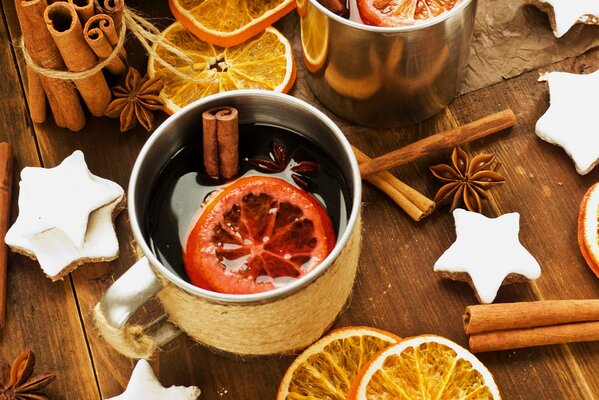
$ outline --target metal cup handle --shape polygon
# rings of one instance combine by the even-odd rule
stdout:
[[[168,321],[167,316],[163,315],[146,325],[129,325],[128,322],[132,315],[164,287],[151,267],[146,257],[142,257],[127,271],[111,285],[100,302],[95,306],[94,311],[95,320],[101,334],[117,351],[130,358],[150,358],[157,349],[176,338],[181,332],[177,326]]]

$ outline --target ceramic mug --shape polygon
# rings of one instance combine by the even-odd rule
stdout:
[[[144,256],[109,288],[95,309],[95,317],[101,334],[120,352],[134,358],[148,357],[158,348],[171,340],[183,331],[199,342],[223,351],[247,355],[257,355],[283,353],[303,348],[315,341],[330,327],[348,299],[356,275],[361,239],[360,222],[361,179],[357,163],[350,145],[338,127],[320,111],[303,101],[287,95],[257,90],[246,90],[216,94],[194,102],[167,119],[149,138],[139,154],[132,171],[128,192],[128,214],[133,234]],[[339,167],[346,185],[347,224],[339,233],[335,248],[324,261],[308,274],[285,286],[263,293],[238,295],[218,293],[194,286],[171,268],[162,264],[150,248],[144,227],[148,217],[147,206],[152,189],[162,169],[178,151],[201,136],[202,112],[218,106],[232,106],[239,110],[239,123],[261,123],[285,128],[304,136],[319,146]],[[146,326],[133,326],[127,323],[131,316],[149,300],[155,296],[160,300],[166,314]]]

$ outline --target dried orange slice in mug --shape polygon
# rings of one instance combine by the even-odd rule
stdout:
[[[599,226],[599,183],[596,183],[586,192],[581,203],[578,221],[578,242],[583,256],[588,265],[598,278],[599,276],[599,236],[598,232]]]
[[[366,23],[370,25],[391,27],[411,25],[420,20],[424,20],[435,17],[453,8],[459,0],[358,0],[358,6],[362,20]]]
[[[284,285],[309,273],[327,257],[335,245],[335,237],[331,220],[324,207],[308,193],[279,178],[259,176],[252,176],[238,179],[210,198],[200,211],[200,215],[189,235],[185,246],[184,263],[189,278],[194,285],[217,292],[233,294],[248,294],[268,291]]]
[[[153,57],[148,59],[148,76],[153,77],[162,76],[164,80],[164,87],[160,94],[165,102],[167,112],[173,113],[188,104],[200,98],[219,92],[240,89],[263,89],[286,93],[294,85],[296,74],[295,66],[290,43],[279,31],[269,26],[263,33],[240,45],[227,48],[215,46],[199,39],[190,33],[180,23],[173,23],[162,34],[165,42],[182,51],[192,59],[192,64],[158,44],[154,44],[154,49],[160,57],[190,79],[185,79],[166,68]]]
[[[367,365],[361,370],[350,391],[348,400],[386,399],[405,400],[419,399],[426,400],[449,399],[488,400],[500,400],[500,394],[491,374],[483,364],[470,352],[448,339],[431,335],[424,335],[404,340],[384,350],[371,359]]]
[[[223,47],[228,47],[240,44],[261,32],[294,9],[296,5],[296,0],[231,0],[227,1],[219,0],[168,0],[171,11],[175,17],[185,28],[204,41]]]
[[[276,400],[324,399],[345,400],[351,385],[361,368],[365,364],[376,354],[385,348],[398,342],[400,338],[390,333],[373,328],[359,326],[338,329],[333,331],[306,349],[290,366],[281,382]]]

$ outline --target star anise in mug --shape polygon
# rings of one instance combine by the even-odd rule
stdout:
[[[441,164],[430,167],[432,174],[437,178],[446,184],[438,190],[435,196],[434,201],[439,204],[451,202],[450,211],[453,211],[462,201],[468,210],[481,213],[482,208],[481,197],[488,198],[487,191],[492,187],[503,184],[505,181],[504,177],[497,172],[499,162],[493,168],[492,165],[496,157],[495,153],[477,155],[470,160],[467,154],[460,147],[455,147],[451,157],[452,165],[445,164]]]
[[[43,388],[56,379],[56,373],[49,373],[33,376],[35,364],[35,355],[31,350],[27,350],[17,357],[12,366],[10,366],[2,359],[0,363],[0,400],[48,400],[49,398],[40,392]]]
[[[319,169],[318,163],[311,161],[297,161],[288,155],[284,144],[279,138],[275,137],[271,143],[271,150],[268,157],[258,156],[248,159],[249,163],[255,168],[260,171],[268,173],[280,173],[285,171],[289,168],[291,172],[291,177],[296,184],[304,190],[308,191],[312,183],[311,174],[316,173]]]
[[[138,122],[148,131],[152,130],[154,123],[154,116],[153,111],[164,109],[165,104],[159,94],[164,85],[162,78],[150,78],[147,76],[141,77],[140,73],[134,68],[130,67],[126,76],[124,85],[120,86],[116,86],[112,88],[113,100],[109,105],[105,113],[106,116],[114,118],[120,117],[120,131],[124,132],[131,129],[136,126]]]

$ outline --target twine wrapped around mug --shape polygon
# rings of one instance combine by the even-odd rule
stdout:
[[[37,73],[46,77],[61,80],[79,80],[91,77],[107,66],[118,56],[124,46],[127,31],[131,32],[138,40],[146,50],[150,57],[163,66],[169,71],[185,81],[198,81],[197,79],[180,71],[174,66],[166,61],[154,50],[153,45],[157,44],[187,63],[191,71],[194,69],[194,63],[192,59],[182,51],[164,41],[159,30],[152,24],[129,8],[125,7],[122,14],[123,22],[120,29],[118,41],[110,55],[91,68],[80,72],[74,72],[45,68],[35,63],[28,52],[22,36],[19,41],[19,47],[21,47],[26,64]]]
[[[239,355],[267,355],[288,353],[305,348],[320,338],[330,327],[341,312],[349,299],[356,276],[361,248],[361,220],[359,217],[348,241],[337,258],[323,275],[305,287],[283,298],[258,304],[219,304],[188,293],[161,276],[163,287],[157,296],[170,321],[198,342],[220,350]],[[159,347],[152,337],[144,333],[144,327],[137,325],[125,326],[122,330],[111,327],[103,315],[99,303],[94,309],[95,320],[101,334],[117,351],[130,358],[150,358]]]

